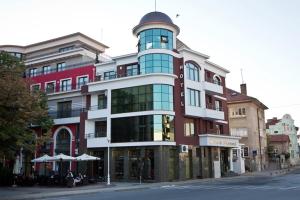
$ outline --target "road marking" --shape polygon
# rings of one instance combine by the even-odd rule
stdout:
[[[226,190],[230,189],[235,190],[300,190],[300,186],[288,187],[273,186],[267,185],[258,186],[248,185],[237,186],[235,185],[227,185],[229,186],[223,185],[165,185],[167,186],[163,186],[159,187],[162,189],[175,190],[186,190],[184,189],[193,190]]]

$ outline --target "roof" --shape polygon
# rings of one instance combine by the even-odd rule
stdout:
[[[272,142],[290,142],[289,136],[288,135],[284,135],[283,134],[279,135],[269,135],[269,141]]]
[[[185,43],[180,40],[181,39],[176,38],[176,49],[184,48],[188,49],[192,49],[185,44]]]
[[[177,31],[177,35],[180,31],[180,30],[178,26],[174,24],[170,17],[164,13],[156,11],[148,13],[142,17],[138,25],[133,28],[133,33],[136,33],[136,30],[142,26],[150,24],[162,24],[169,25],[176,29]]]
[[[276,125],[279,121],[280,123],[280,119],[277,119],[277,117],[273,117],[272,119],[267,119],[266,128],[268,129],[270,125]]]
[[[257,99],[253,97],[241,94],[241,93],[231,89],[227,88],[226,89],[226,94],[227,102],[228,104],[239,103],[253,102],[254,103],[258,106],[264,109],[268,109],[268,107],[266,106],[261,102]]]
[[[33,49],[31,48],[39,46],[46,44],[53,43],[61,40],[73,38],[75,40],[79,38],[85,39],[85,40],[89,42],[85,45],[89,45],[92,49],[93,47],[90,45],[98,45],[102,48],[109,48],[109,47],[98,41],[79,32],[75,32],[77,33],[74,33],[67,35],[51,39],[40,42],[27,45],[23,46],[15,45],[0,45],[0,48],[5,48],[10,47],[21,48],[25,50],[26,48],[26,53],[28,51],[31,52],[31,50],[29,51],[29,49]]]

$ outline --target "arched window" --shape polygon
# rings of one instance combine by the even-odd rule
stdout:
[[[67,129],[63,128],[57,133],[56,140],[56,144],[55,153],[57,154],[62,153],[66,155],[70,155],[70,151],[71,139],[69,131]]]
[[[184,65],[186,65],[187,78],[190,80],[199,82],[199,78],[200,66],[199,68],[196,64],[189,62],[188,62]]]
[[[71,155],[70,149],[71,147],[71,134],[73,134],[66,129],[67,128],[64,128],[60,129],[56,136],[55,141],[56,145],[54,150],[56,155],[62,153],[66,155]],[[56,165],[55,170],[63,175],[65,175],[70,168],[70,166],[71,162],[56,162],[55,167]]]
[[[220,77],[215,75],[213,78],[214,83],[218,85],[221,85],[221,78]]]

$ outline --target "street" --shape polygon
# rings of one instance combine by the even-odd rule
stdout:
[[[286,175],[274,177],[266,177],[262,176],[258,177],[240,177],[237,179],[224,179],[216,181],[187,184],[173,184],[143,188],[114,191],[99,192],[90,194],[86,194],[71,196],[67,196],[51,198],[45,198],[45,200],[77,200],[116,199],[120,199],[124,200],[131,199],[141,199],[145,200],[156,199],[163,199],[165,200],[170,199],[174,200],[179,199],[183,199],[187,200],[192,199],[209,199],[236,200],[234,199],[243,200],[263,199],[266,200],[279,200],[300,199],[300,168]]]

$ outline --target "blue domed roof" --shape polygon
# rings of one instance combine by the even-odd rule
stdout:
[[[178,26],[174,24],[170,17],[164,13],[156,11],[154,12],[152,12],[148,13],[142,17],[138,25],[133,28],[133,33],[136,34],[137,29],[144,25],[151,24],[165,24],[174,27],[177,31],[177,35],[179,32],[180,31]]]
[[[141,24],[157,22],[161,22],[169,24],[173,24],[172,20],[171,19],[168,15],[164,14],[165,13],[154,11],[156,12],[151,12],[147,14],[142,17],[139,24],[141,25]]]

